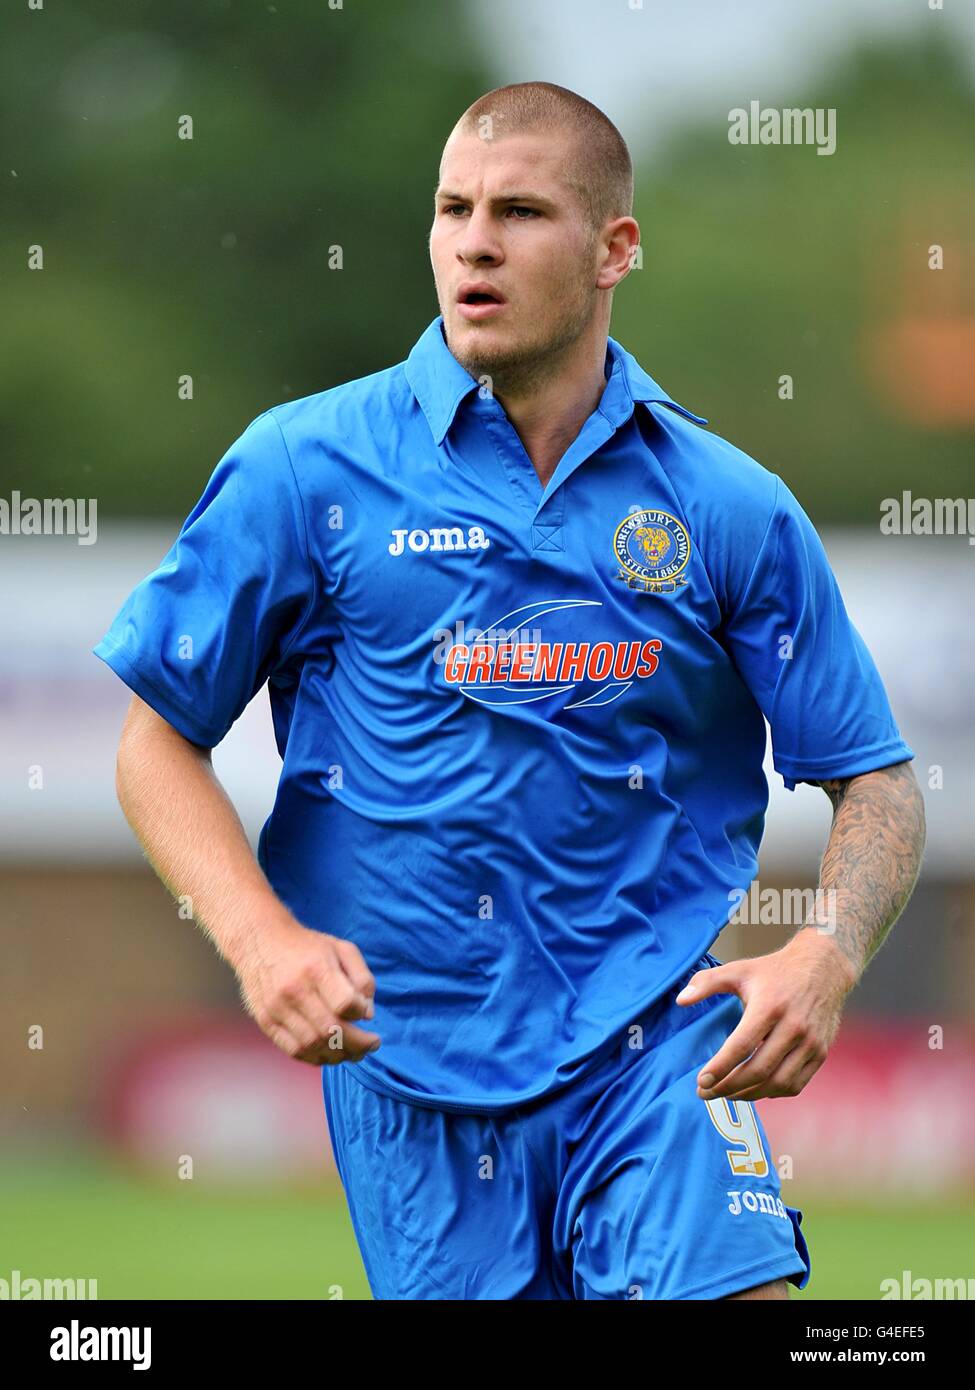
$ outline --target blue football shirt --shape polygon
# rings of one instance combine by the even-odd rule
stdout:
[[[282,770],[275,805],[261,833],[258,858],[274,889],[303,924],[356,942],[377,980],[375,1021],[383,1046],[353,1070],[373,1090],[444,1108],[498,1110],[550,1092],[590,1069],[637,1014],[678,980],[713,942],[754,877],[769,794],[763,764],[768,718],[775,766],[787,784],[859,774],[914,757],[898,732],[878,671],[847,613],[818,535],[787,485],[676,404],[611,337],[604,394],[544,488],[505,411],[448,352],[438,316],[400,365],[262,413],[229,448],[163,562],[130,595],[95,653],[185,738],[213,747],[267,682]]]

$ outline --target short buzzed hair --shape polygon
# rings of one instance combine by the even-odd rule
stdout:
[[[633,215],[633,174],[630,153],[618,129],[600,109],[571,90],[546,82],[528,82],[500,87],[482,96],[461,116],[455,128],[490,139],[537,130],[567,129],[572,133],[575,152],[565,172],[567,180],[581,202],[593,235],[609,219]]]

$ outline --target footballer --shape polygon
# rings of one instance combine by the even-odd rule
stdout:
[[[229,447],[163,563],[135,588],[95,651],[134,692],[117,754],[119,801],[162,880],[181,896],[237,975],[244,1004],[265,1034],[290,1057],[320,1067],[329,1131],[370,1285],[376,1299],[783,1299],[811,1275],[801,1212],[784,1204],[756,1099],[798,1095],[827,1057],[846,999],[911,895],[925,839],[922,798],[878,671],[848,615],[817,532],[787,485],[671,398],[609,332],[612,301],[638,246],[629,152],[617,128],[586,99],[553,84],[532,81],[488,92],[460,117],[442,152],[429,248],[440,311],[402,362],[364,378],[264,410]],[[835,906],[828,924],[811,919],[774,953],[721,964],[709,950],[756,873],[767,802],[765,720],[784,785],[819,784],[834,806],[819,884]],[[212,766],[210,752],[265,683],[283,769],[256,858]]]

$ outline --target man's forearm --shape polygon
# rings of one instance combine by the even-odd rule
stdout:
[[[191,913],[227,960],[236,967],[257,934],[279,921],[283,924],[292,919],[261,871],[237,814],[215,774],[207,752],[191,745],[141,702],[131,709],[118,754],[117,791],[125,814],[159,877],[175,896],[189,901]]]
[[[697,972],[677,997],[678,1005],[696,1004],[711,994],[737,993],[745,1007],[740,1022],[698,1075],[698,1096],[708,1101],[719,1098],[749,1101],[769,1097],[798,1095],[823,1063],[838,1031],[846,998],[908,901],[920,866],[925,834],[923,800],[909,764],[899,764],[857,777],[821,783],[834,804],[833,822],[821,869],[820,888],[833,912],[825,920],[819,904],[815,915],[780,950],[751,959],[734,961]]]
[[[820,873],[820,893],[831,906],[830,926],[833,940],[853,967],[857,981],[905,907],[917,879],[925,841],[925,815],[922,795],[910,764],[905,762],[852,778],[820,783],[832,800],[834,815]]]
[[[120,744],[117,767],[117,790],[124,812],[160,878],[177,897],[190,899],[190,912],[237,973],[243,1003],[262,1031],[289,1057],[317,1066],[359,1061],[380,1046],[380,1035],[355,1023],[374,1017],[375,980],[353,942],[304,927],[279,899],[258,865],[236,811],[214,773],[208,751],[187,741],[140,699],[134,696]]]

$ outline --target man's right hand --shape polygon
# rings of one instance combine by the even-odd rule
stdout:
[[[375,981],[358,948],[351,942],[307,928],[293,921],[252,938],[242,959],[235,966],[244,1003],[262,1031],[288,1056],[313,1065],[333,1065],[344,1061],[357,1062],[380,1045],[379,1035],[356,1027],[352,1021],[373,1018]]]

